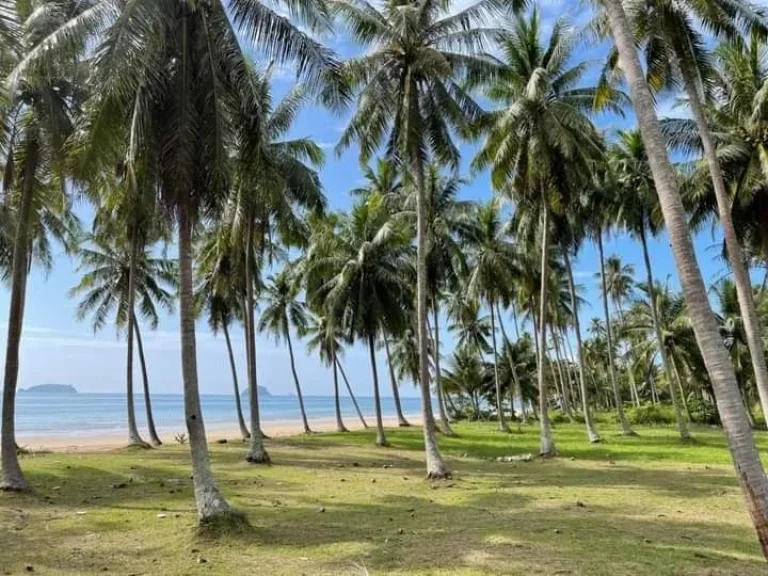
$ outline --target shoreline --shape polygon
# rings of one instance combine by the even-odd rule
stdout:
[[[18,445],[33,452],[43,451],[72,453],[81,452],[97,452],[114,450],[127,446],[126,440],[127,432],[123,430],[102,433],[64,436],[54,436],[42,434],[17,434]],[[303,434],[302,423],[291,420],[267,420],[262,423],[262,429],[270,438],[276,438]],[[238,423],[230,424],[219,422],[207,426],[206,434],[209,444],[223,439],[232,440],[242,440]],[[309,420],[310,428],[315,432],[335,432],[336,426],[335,417]],[[174,437],[181,432],[186,433],[186,429],[165,429],[158,429],[158,434],[166,446],[176,444]],[[344,424],[349,431],[359,431],[364,429],[359,419],[346,418]],[[398,428],[398,422],[396,417],[383,417],[384,428]],[[419,426],[421,422],[420,414],[405,414],[406,419],[414,426]],[[369,430],[375,430],[375,415],[364,414]]]

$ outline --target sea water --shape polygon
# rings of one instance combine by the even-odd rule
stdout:
[[[114,435],[127,430],[125,395],[85,393],[70,394],[22,393],[17,396],[16,432],[19,438],[47,436],[54,437]],[[154,420],[158,430],[167,433],[185,432],[183,405],[183,396],[179,394],[156,394],[151,397]],[[234,395],[203,395],[201,399],[204,420],[208,430],[238,429]],[[268,429],[268,422],[295,423],[300,429],[301,421],[297,396],[265,396],[259,398],[261,420]],[[335,418],[334,397],[304,396],[306,412],[311,425],[313,420],[326,420]],[[358,397],[357,401],[370,426],[375,424],[373,417],[375,410],[373,397]],[[341,397],[342,416],[351,423],[358,418],[350,397]],[[404,414],[420,414],[420,399],[402,397],[401,403]],[[142,394],[135,394],[136,417],[141,428],[146,429],[145,406]],[[396,416],[393,398],[382,398],[382,411],[385,418]],[[243,398],[244,419],[249,422],[248,402]]]

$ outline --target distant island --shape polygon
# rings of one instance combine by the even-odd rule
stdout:
[[[258,394],[260,398],[267,397],[272,397],[271,393],[266,387],[259,385],[258,388]],[[248,398],[249,391],[246,386],[246,388],[241,394],[241,398]]]
[[[41,385],[33,386],[25,389],[23,388],[19,389],[19,393],[50,394],[55,394],[70,395],[78,393],[75,387],[71,385],[53,384],[43,384]]]

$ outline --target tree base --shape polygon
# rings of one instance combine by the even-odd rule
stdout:
[[[598,444],[602,442],[601,438],[598,436],[594,436],[596,437],[590,437],[589,439],[589,443],[592,444]]]
[[[152,446],[157,447],[158,447],[163,445],[163,442],[159,439],[156,439],[152,440]]]
[[[385,439],[377,439],[375,444],[379,447],[388,447],[390,446],[389,442]]]
[[[428,470],[426,477],[427,480],[448,480],[452,478],[451,472],[447,468],[441,467],[443,468],[437,468],[433,470]]]
[[[337,426],[336,431],[338,433],[346,433],[350,431],[345,427],[343,426]]]
[[[242,512],[235,510],[229,510],[218,513],[200,519],[197,528],[198,535],[205,538],[217,538],[232,535],[241,535],[251,532],[252,528],[246,517]]]
[[[4,479],[0,481],[0,492],[13,492],[18,493],[25,492],[29,490],[29,486],[24,479],[16,479],[12,480]]]
[[[270,457],[264,448],[259,451],[249,452],[245,459],[247,463],[254,464],[265,464],[270,465],[271,461]]]
[[[398,426],[401,427],[411,427],[412,425],[406,420],[401,420],[398,422]]]
[[[127,449],[134,449],[149,450],[153,447],[148,443],[142,440],[129,440],[129,442],[126,446]]]
[[[628,430],[623,430],[621,434],[623,436],[630,437],[634,437],[639,436],[638,433],[631,429],[626,429]]]

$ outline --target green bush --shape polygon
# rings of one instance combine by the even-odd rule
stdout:
[[[674,413],[671,406],[646,404],[639,407],[634,407],[626,409],[625,413],[627,418],[631,424],[642,425],[666,425],[675,423]]]
[[[720,421],[716,406],[713,403],[706,401],[699,397],[692,397],[687,403],[692,422],[699,424],[712,425],[720,425]]]
[[[584,424],[584,418],[582,414],[576,413],[569,417],[566,413],[560,411],[550,412],[550,422],[557,425],[558,424],[577,423]]]

